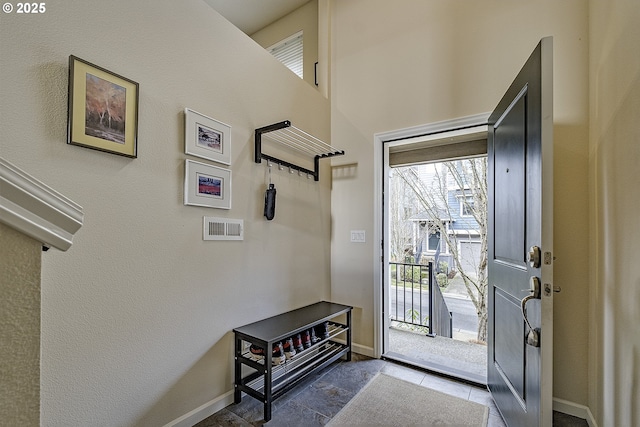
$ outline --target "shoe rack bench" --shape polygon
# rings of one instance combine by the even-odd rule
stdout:
[[[310,374],[327,366],[344,356],[347,361],[351,361],[351,315],[352,307],[340,304],[323,301],[234,329],[235,343],[234,403],[241,403],[242,392],[264,403],[264,421],[270,421],[272,401],[285,393]],[[329,321],[329,338],[322,339],[279,365],[272,365],[272,346],[289,337],[305,331]],[[249,349],[252,344],[265,349],[265,358],[257,361],[251,359]],[[338,323],[335,318],[345,314],[346,324]]]

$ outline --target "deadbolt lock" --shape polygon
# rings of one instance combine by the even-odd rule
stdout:
[[[531,267],[534,268],[539,268],[541,264],[541,249],[537,246],[533,246],[529,249],[528,256],[528,261]]]

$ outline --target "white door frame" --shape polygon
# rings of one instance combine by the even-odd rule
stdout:
[[[447,140],[457,137],[488,130],[487,124],[490,113],[483,113],[474,115],[375,134],[373,146],[374,152],[374,222],[373,241],[377,242],[374,246],[373,267],[375,288],[374,289],[374,358],[380,358],[384,351],[383,342],[388,344],[388,318],[383,318],[383,305],[388,299],[388,287],[383,285],[383,278],[388,277],[387,264],[381,260],[389,260],[388,248],[383,246],[382,241],[388,241],[388,226],[383,216],[383,204],[387,206],[387,201],[383,200],[383,186],[388,189],[388,155],[389,147],[393,145],[408,144],[414,142],[432,142],[434,146],[447,144]]]

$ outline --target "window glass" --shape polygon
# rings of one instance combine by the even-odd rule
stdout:
[[[428,250],[430,251],[436,251],[440,243],[440,233],[441,232],[437,231],[429,234],[428,243]]]
[[[283,40],[268,48],[267,51],[270,53],[301,78],[303,78],[303,32],[301,31]]]
[[[474,200],[473,196],[467,196],[463,198],[461,198],[461,215],[464,216],[472,216],[473,214]]]

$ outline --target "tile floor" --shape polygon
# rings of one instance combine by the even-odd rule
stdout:
[[[381,372],[455,396],[477,402],[489,406],[490,410],[488,427],[501,427],[505,426],[488,392],[484,389],[458,382],[410,368],[387,361],[374,359],[354,354],[351,362],[340,361],[313,375],[272,403],[272,420],[265,424],[263,420],[263,404],[246,395],[239,404],[233,404],[195,425],[194,427],[239,426],[258,426],[299,427],[324,426],[372,377]],[[571,427],[588,426],[584,420],[561,414],[554,414],[554,426]]]

